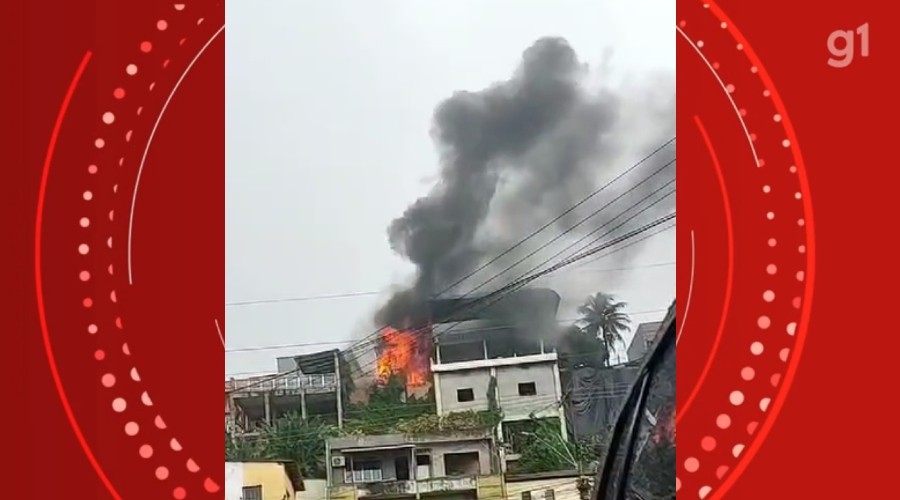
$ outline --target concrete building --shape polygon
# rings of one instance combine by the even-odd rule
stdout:
[[[295,500],[299,492],[304,491],[304,485],[298,466],[295,462],[274,460],[268,461],[256,460],[245,462],[225,462],[225,477],[224,500]]]
[[[500,473],[499,458],[491,431],[455,432],[437,435],[412,435],[394,434],[330,439],[327,443],[326,454],[328,476],[327,500],[339,500],[430,498],[465,500],[483,498],[502,498],[502,477]]]
[[[506,493],[505,498],[509,500],[580,500],[586,497],[590,490],[590,482],[593,478],[581,475],[576,471],[557,471],[544,473],[522,474],[507,474],[505,479]]]
[[[632,362],[639,360],[645,355],[654,341],[659,330],[663,322],[650,322],[640,324],[634,334],[630,345],[627,350],[628,360]]]
[[[505,444],[505,460],[516,460],[520,452],[516,444],[533,423],[531,419],[554,419],[558,423],[562,437],[567,438],[565,412],[560,402],[563,398],[557,352],[544,339],[553,338],[560,296],[548,289],[527,289],[475,314],[458,313],[466,307],[453,299],[433,302],[435,355],[431,367],[433,375],[437,413],[441,416],[451,412],[488,410],[492,404],[504,414],[500,432]]]
[[[225,381],[226,407],[226,428],[233,432],[252,433],[263,423],[271,424],[281,415],[288,413],[300,413],[303,417],[318,416],[342,426],[343,422],[342,366],[340,353],[337,349],[308,355],[277,359],[280,373]]]

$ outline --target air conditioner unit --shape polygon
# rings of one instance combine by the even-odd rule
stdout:
[[[345,457],[343,456],[333,456],[335,457],[331,457],[331,463],[332,467],[340,468],[345,467]]]

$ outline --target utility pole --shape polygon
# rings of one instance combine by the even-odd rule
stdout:
[[[341,370],[340,357],[337,350],[334,354],[334,359],[336,390],[336,396],[338,424],[339,429],[343,429],[343,389],[342,385],[343,380]]]

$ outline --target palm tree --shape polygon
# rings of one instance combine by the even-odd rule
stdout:
[[[578,312],[582,317],[579,321],[584,332],[591,337],[599,339],[605,349],[605,364],[609,366],[616,344],[624,342],[622,334],[630,328],[631,320],[627,314],[622,311],[626,308],[627,304],[623,302],[617,302],[613,296],[599,292],[592,296],[588,297],[585,303],[579,307]]]

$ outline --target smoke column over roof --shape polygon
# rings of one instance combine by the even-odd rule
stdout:
[[[674,88],[667,79],[649,91],[631,90],[626,94],[587,88],[588,70],[564,38],[542,38],[524,51],[517,69],[509,79],[476,92],[458,91],[437,106],[432,133],[441,157],[439,179],[428,194],[412,203],[386,230],[391,248],[417,266],[415,282],[407,289],[395,294],[376,315],[376,323],[396,325],[411,318],[415,322],[425,300],[473,271],[573,205],[674,135]],[[453,293],[464,293],[483,282],[616,196],[674,157],[674,146],[578,210],[557,222],[555,226],[453,289]],[[673,167],[642,186],[560,241],[491,283],[494,287],[514,278],[585,233],[591,231],[675,176]],[[676,203],[672,196],[645,217],[670,209]],[[628,229],[648,220],[641,218]]]

